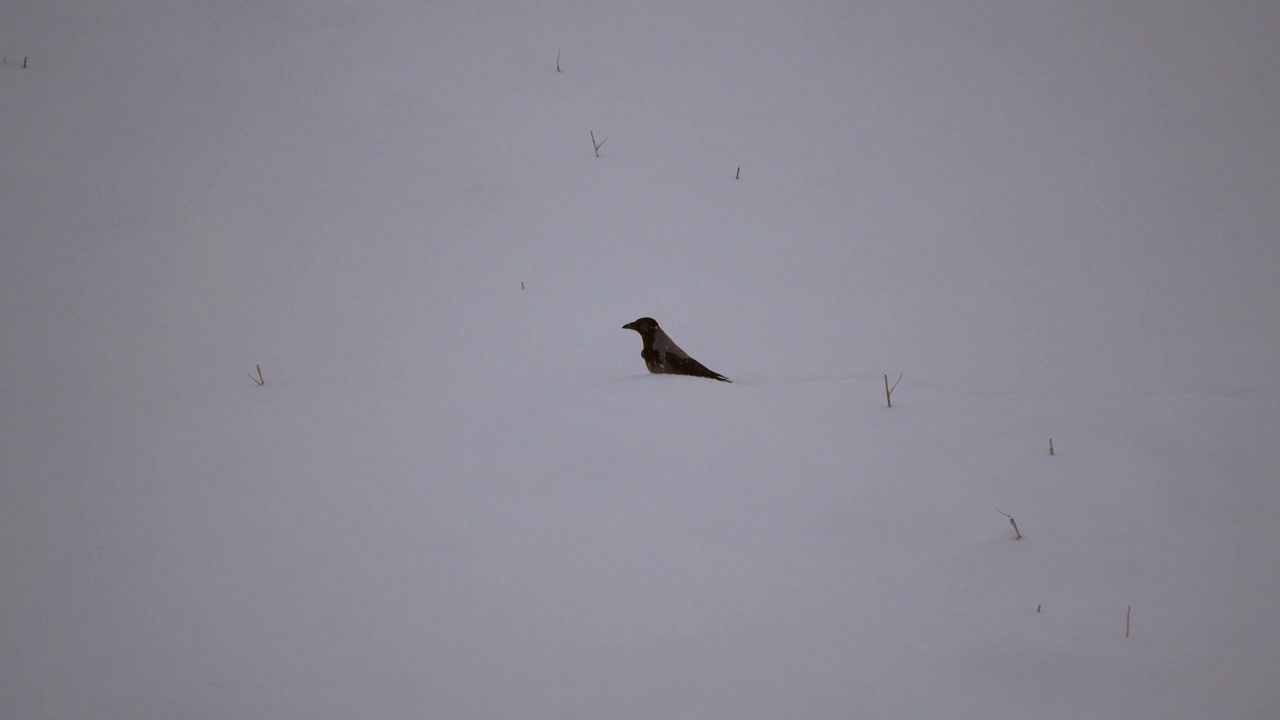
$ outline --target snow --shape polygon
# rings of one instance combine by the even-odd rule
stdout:
[[[0,718],[827,718],[1274,718],[1280,716],[1280,485],[1280,125],[1280,10],[1271,3],[1134,5],[901,2],[777,4],[704,0],[640,3],[31,2],[6,13],[0,36],[0,592]],[[679,345],[735,383],[645,374],[638,339],[621,324],[653,315]],[[904,375],[887,409],[882,383]]]

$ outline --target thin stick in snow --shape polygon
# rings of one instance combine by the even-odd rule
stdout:
[[[899,376],[895,381],[891,387],[889,383],[887,374],[884,375],[884,379],[886,398],[887,407],[892,409],[891,394],[902,378],[901,372]]]
[[[256,377],[251,373],[247,373],[251,379],[259,386],[265,386],[265,381],[263,377],[260,365],[255,365],[257,373]]]
[[[1054,449],[1053,442],[1052,438],[1049,438],[1049,453],[1050,457],[1055,455]]]
[[[1016,522],[1012,516],[999,510],[999,508],[996,508],[997,512],[1002,515],[1008,518],[1011,525],[1015,533],[1015,540],[1023,539],[1021,535]]]
[[[1130,635],[1130,628],[1131,606],[1127,606],[1126,613],[1125,636],[1127,639]]]
[[[560,60],[560,51],[558,48],[556,59],[556,64],[555,66],[557,73],[561,73]]]
[[[600,158],[599,150],[607,140],[607,136],[602,140],[598,144],[595,140],[593,131],[589,131],[590,136],[595,154],[595,157]]]

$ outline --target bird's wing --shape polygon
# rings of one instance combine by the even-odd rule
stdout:
[[[660,365],[670,373],[704,377],[727,381],[727,378],[709,369],[687,354],[677,345],[660,328],[655,332],[654,347]]]
[[[657,328],[654,334],[653,349],[657,354],[659,362],[664,364],[672,362],[673,359],[689,359],[689,356],[677,345],[672,340],[661,328]]]
[[[729,379],[722,375],[711,370],[694,359],[690,357],[685,357],[681,358],[668,358],[667,365],[671,373],[709,378],[729,382]]]

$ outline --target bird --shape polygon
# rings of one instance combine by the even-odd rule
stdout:
[[[708,378],[732,383],[728,378],[709,369],[690,356],[674,343],[652,317],[642,317],[623,326],[622,329],[633,330],[640,334],[643,344],[641,355],[649,371],[656,374],[674,374]]]

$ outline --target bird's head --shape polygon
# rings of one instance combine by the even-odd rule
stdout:
[[[642,334],[659,329],[658,323],[653,318],[647,317],[642,317],[634,321],[623,326],[622,329],[630,329]]]

